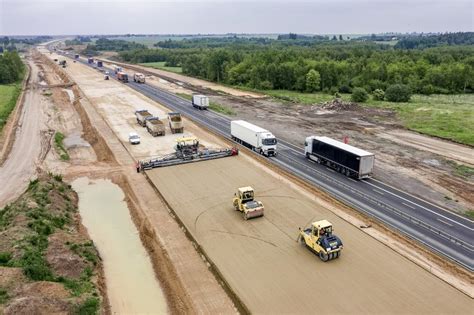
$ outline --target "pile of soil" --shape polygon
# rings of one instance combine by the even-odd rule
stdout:
[[[346,102],[339,98],[336,98],[330,101],[326,102],[325,102],[318,106],[316,108],[321,109],[333,111],[356,111],[362,108],[357,103],[351,102]]]

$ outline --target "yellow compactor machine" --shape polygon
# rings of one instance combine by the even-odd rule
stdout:
[[[332,225],[329,221],[325,220],[320,220],[312,223],[310,227],[305,229],[299,229],[299,240],[308,248],[314,252],[319,255],[319,256],[322,261],[326,261],[338,258],[340,256],[343,245],[341,240],[337,236],[333,234],[333,229]]]
[[[245,220],[256,217],[264,216],[264,207],[262,202],[254,200],[254,191],[252,187],[249,186],[245,187],[238,188],[238,192],[234,194],[233,203],[234,209],[237,211],[241,211]]]

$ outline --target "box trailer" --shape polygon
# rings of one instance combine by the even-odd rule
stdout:
[[[128,82],[128,74],[127,74],[124,72],[118,72],[117,74],[117,78],[118,80],[123,82],[126,83]]]
[[[231,122],[231,136],[233,140],[244,145],[261,154],[267,156],[276,156],[277,152],[277,140],[273,134],[269,131],[245,121],[241,120],[235,120]]]
[[[146,125],[146,119],[149,118],[153,117],[153,115],[146,110],[142,109],[144,110],[136,110],[135,113],[136,119],[138,124],[145,128]]]
[[[152,118],[147,118],[145,121],[147,130],[151,135],[155,137],[161,135],[159,136],[164,136],[165,134],[165,126],[161,120],[157,117],[150,117]]]
[[[192,103],[193,107],[201,109],[207,109],[209,106],[209,99],[207,96],[203,95],[193,95],[192,98]]]
[[[133,78],[134,82],[141,83],[145,83],[145,75],[141,73],[134,73]]]
[[[325,165],[347,176],[361,179],[371,177],[373,172],[375,158],[374,154],[358,148],[333,139],[328,137],[311,136],[306,138],[305,145],[305,151],[306,157],[317,162]]]

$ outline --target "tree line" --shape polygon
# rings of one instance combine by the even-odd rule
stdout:
[[[370,92],[379,89],[385,91],[390,85],[397,84],[407,85],[413,93],[431,94],[467,93],[474,93],[474,46],[462,46],[438,47],[426,49],[397,49],[391,46],[362,42],[339,42],[322,43],[311,46],[293,46],[275,41],[271,45],[241,44],[230,44],[214,48],[205,47],[144,49],[120,52],[120,57],[123,61],[138,63],[165,61],[167,66],[181,66],[184,74],[222,83],[258,89],[278,89],[313,92],[317,91],[350,93],[354,87],[361,87]]]
[[[8,84],[13,83],[19,81],[22,77],[24,69],[24,65],[16,51],[9,52],[7,51],[0,55],[0,84]]]

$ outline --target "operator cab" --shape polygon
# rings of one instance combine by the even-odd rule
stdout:
[[[238,189],[239,196],[243,203],[244,201],[244,203],[255,200],[254,199],[254,191],[252,187],[248,186],[246,187],[242,187]]]

